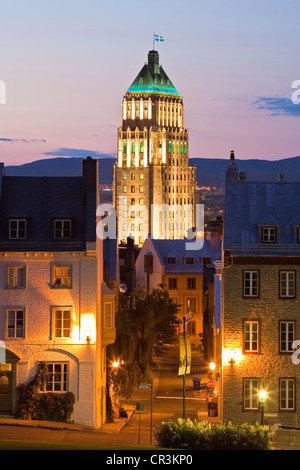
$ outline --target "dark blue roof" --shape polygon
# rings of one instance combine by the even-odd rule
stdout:
[[[96,191],[89,191],[82,177],[25,177],[3,176],[2,181],[2,188],[0,196],[0,251],[24,250],[27,246],[28,251],[49,251],[64,250],[68,251],[85,250],[85,243],[96,241]],[[9,240],[8,220],[13,218],[26,218],[28,228],[26,240]],[[62,218],[71,219],[73,228],[71,238],[64,241],[54,239],[54,218]]]

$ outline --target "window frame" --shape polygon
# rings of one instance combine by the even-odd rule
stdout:
[[[73,310],[71,306],[54,306],[56,307],[52,307],[52,339],[63,340],[71,340],[72,338],[72,325],[73,327],[72,316]],[[56,317],[56,313],[58,312],[61,311],[62,313],[61,323],[61,327],[59,328],[62,332],[62,336],[57,336],[56,332],[58,328],[56,325],[57,318]],[[69,313],[69,319],[65,319],[64,320],[63,315],[67,310]],[[64,334],[64,330],[68,328],[69,330],[69,336],[65,336]],[[64,322],[68,320],[69,322],[69,327],[64,327]]]
[[[243,411],[248,412],[254,411],[258,411],[259,409],[259,378],[255,377],[243,377],[243,400],[242,404],[243,408]],[[246,381],[250,381],[250,388],[249,386],[250,395],[248,399],[247,397],[246,399],[246,391],[245,384],[246,386]],[[253,382],[255,381],[257,382],[257,386],[256,390],[254,387],[254,391],[258,392],[256,397],[254,393],[253,395]],[[244,406],[246,405],[245,400],[249,399],[250,405],[249,407]],[[255,399],[257,402],[257,406],[252,406]]]
[[[287,348],[289,342],[293,343],[295,339],[296,325],[296,321],[294,320],[279,320],[279,326],[278,330],[279,336],[279,354],[282,355],[289,355],[293,354],[294,350],[294,348],[290,349],[282,349],[282,333],[281,326],[284,324],[289,325],[287,324],[292,324],[293,328],[293,329],[292,333],[293,337],[292,341],[289,341],[288,337],[289,333],[288,329],[284,332],[285,336],[285,341],[283,342],[287,343]]]
[[[57,240],[68,240],[72,238],[73,234],[73,220],[70,218],[54,218],[53,223],[53,229],[54,239]],[[64,232],[66,229],[64,227],[65,222],[67,222],[70,224],[69,231],[69,236],[65,236],[64,233]],[[59,230],[56,226],[57,221],[62,223],[62,226]],[[57,231],[60,230],[61,232],[61,236],[57,236]]]
[[[114,328],[114,323],[113,306],[113,302],[111,301],[104,301],[103,310],[103,328],[106,330],[110,330]],[[110,306],[109,319],[109,323],[107,322],[107,318],[108,316],[105,310],[107,306]]]
[[[177,290],[177,277],[169,277],[168,280],[168,290]]]
[[[286,412],[295,412],[296,410],[296,381],[295,377],[279,377],[279,391],[278,395],[279,401],[279,411]],[[281,404],[283,403],[281,403],[284,398],[282,398],[282,390],[281,383],[285,380],[287,386],[287,382],[292,382],[293,384],[293,407],[282,407]],[[285,398],[286,404],[289,401],[288,394]],[[285,388],[285,392],[289,391],[288,387],[286,386]]]
[[[196,288],[196,277],[188,277],[187,280],[187,290],[195,290]],[[188,284],[192,283],[193,285],[191,286]]]
[[[26,324],[26,309],[23,307],[8,307],[6,308],[5,321],[5,338],[8,340],[20,340],[25,339],[25,334],[26,334],[25,330]],[[13,336],[9,335],[9,312],[14,312],[14,327],[13,325],[14,332]],[[17,314],[18,312],[22,312],[22,334],[23,335],[19,336],[16,334],[18,329],[17,324],[18,319],[17,318]]]
[[[53,289],[71,289],[72,287],[72,266],[68,264],[64,265],[56,264],[52,266],[51,281],[51,285]],[[56,276],[57,278],[61,277],[63,279],[64,277],[62,273],[62,276],[57,276],[55,275],[55,271],[56,269],[60,269],[64,270],[65,269],[69,269],[70,272],[69,279],[70,282],[69,285],[63,285],[63,282],[61,285],[57,284],[55,284],[55,280]]]
[[[275,226],[262,226],[261,233],[261,242],[265,244],[273,244],[277,243],[277,227]],[[270,234],[269,232],[268,237],[269,239],[267,240],[264,239],[264,231],[267,230],[274,230],[274,241],[270,240]]]
[[[249,320],[245,319],[243,322],[243,353],[247,355],[258,354],[260,353],[260,321],[258,320]],[[249,339],[250,349],[246,349],[246,324],[250,324],[249,335]],[[256,332],[252,329],[253,324],[257,324],[257,328]],[[257,349],[253,349],[253,343],[256,342],[257,344]],[[256,333],[257,337],[256,341],[253,338],[253,334]]]
[[[5,289],[12,290],[19,290],[26,289],[26,266],[25,264],[23,265],[6,265],[5,268]],[[20,268],[23,272],[23,277],[22,275],[23,282],[22,286],[15,285],[11,286],[9,284],[9,280],[12,276],[9,276],[9,270],[11,269],[16,270],[20,270]],[[17,277],[16,274],[13,277],[14,281],[18,280],[18,275]]]
[[[27,237],[27,219],[25,218],[10,218],[9,221],[9,239],[12,240],[25,240]],[[24,223],[24,236],[20,236],[19,233],[21,229],[20,230],[19,223],[22,222]],[[16,229],[12,229],[11,224],[12,222],[16,222],[17,224],[17,225]],[[12,230],[16,230],[16,236],[12,236],[11,232]]]
[[[53,368],[54,372],[50,372],[48,368],[48,377],[52,375],[51,383],[51,387],[49,390],[48,387],[49,381],[45,379],[41,385],[40,392],[41,393],[67,393],[69,390],[69,362],[67,361],[46,361],[47,369],[50,365],[54,367]],[[56,381],[52,379],[55,378],[55,370],[54,370],[57,365],[61,366],[62,370],[59,372],[60,376],[63,377],[66,373],[66,380],[61,380],[58,382],[54,382]],[[59,383],[60,385],[60,390],[55,390],[55,383]],[[62,369],[64,369],[65,369],[66,367],[66,371]]]
[[[260,296],[260,271],[258,270],[245,269],[244,271],[243,269],[243,274],[242,297],[246,299],[251,298],[259,298]],[[250,284],[249,289],[250,289],[250,293],[248,296],[245,292],[246,286],[245,287],[246,277],[247,272],[248,273],[252,274],[255,273],[257,274],[257,295],[253,294],[253,288],[254,290],[253,283],[253,279],[251,275],[249,280]]]
[[[296,299],[296,270],[279,270],[279,299]],[[288,273],[293,273],[293,295],[282,295],[282,291],[281,282],[282,281],[281,276],[283,273],[290,274]],[[287,291],[289,290],[289,286],[287,285],[286,289]]]

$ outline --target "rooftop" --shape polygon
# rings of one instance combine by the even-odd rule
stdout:
[[[180,97],[179,93],[165,72],[163,68],[159,63],[159,55],[157,51],[153,50],[148,52],[148,63],[144,65],[139,73],[128,89],[126,94],[148,94],[167,95],[176,97]]]

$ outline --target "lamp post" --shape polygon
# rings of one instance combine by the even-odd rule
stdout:
[[[266,401],[267,395],[266,391],[264,390],[260,390],[259,393],[260,413],[261,411],[261,424],[263,427],[264,423],[264,406]]]

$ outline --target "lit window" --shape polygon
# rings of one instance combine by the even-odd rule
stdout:
[[[24,338],[25,326],[25,313],[24,309],[8,309],[7,312],[7,337],[10,338]]]
[[[280,297],[283,298],[294,298],[295,296],[295,271],[280,271]]]
[[[56,288],[69,288],[71,285],[71,268],[68,266],[54,266],[53,269],[53,279],[52,286]]]
[[[71,309],[66,309],[60,308],[62,309],[55,309],[54,312],[54,329],[53,333],[55,338],[68,338],[68,340],[71,336]]]
[[[24,219],[10,219],[9,222],[9,238],[12,239],[25,239],[26,237],[26,220]]]
[[[123,185],[123,193],[126,193],[127,191],[127,185]]]
[[[253,378],[251,379],[244,379],[244,409],[247,410],[257,410],[259,406],[259,398],[258,383],[258,379]]]
[[[253,352],[257,353],[259,349],[258,336],[258,321],[245,321],[244,324],[244,352]]]
[[[20,289],[25,288],[25,274],[26,270],[25,266],[16,266],[12,267],[7,267],[6,274],[6,287],[9,289]]]
[[[143,186],[139,186],[139,192],[142,193],[144,192],[144,187]]]
[[[61,239],[70,238],[71,236],[71,220],[69,219],[58,219],[54,221],[54,237],[57,239]]]

